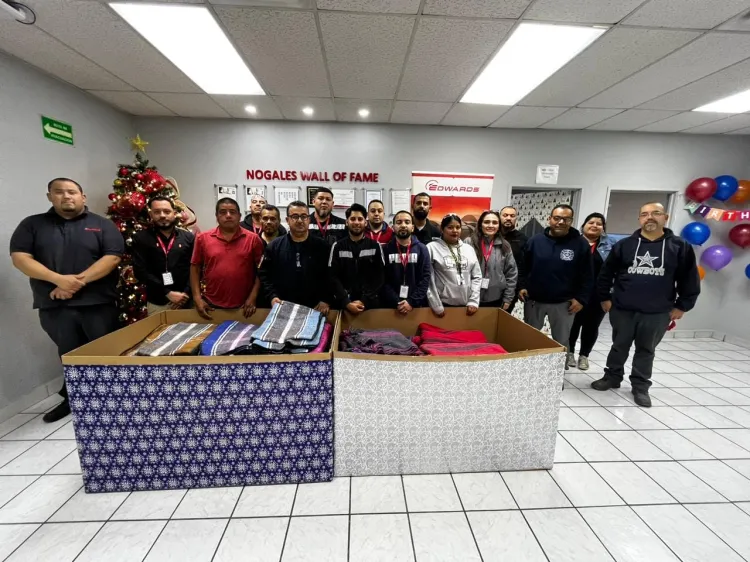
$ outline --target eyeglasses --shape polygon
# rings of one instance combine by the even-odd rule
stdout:
[[[303,221],[301,222],[307,221],[311,218],[309,214],[291,214],[293,215],[288,215],[288,218],[293,221]]]
[[[571,224],[573,221],[573,217],[567,217],[551,216],[550,219],[552,222],[559,223]]]
[[[640,213],[639,216],[641,218],[647,218],[651,217],[655,218],[659,218],[665,215],[666,213],[659,211],[650,212],[650,213],[646,212]]]

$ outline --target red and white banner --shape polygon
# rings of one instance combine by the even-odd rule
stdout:
[[[482,174],[414,171],[412,175],[412,197],[423,192],[428,193],[432,199],[432,209],[430,213],[430,219],[439,223],[445,214],[454,213],[460,216],[465,223],[476,224],[480,214],[490,208],[494,176],[493,174]]]

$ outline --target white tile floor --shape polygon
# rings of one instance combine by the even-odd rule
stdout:
[[[710,339],[665,339],[658,349],[654,376],[653,409],[640,409],[633,404],[629,386],[602,394],[588,388],[603,372],[609,335],[605,332],[591,357],[589,372],[568,371],[562,399],[555,467],[548,471],[341,478],[322,484],[105,494],[84,494],[70,420],[43,425],[40,415],[55,405],[56,398],[48,399],[0,425],[0,560],[39,562],[196,561],[415,561],[649,562],[676,561],[717,562],[750,561],[750,349]]]

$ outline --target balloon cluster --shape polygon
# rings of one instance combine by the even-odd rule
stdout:
[[[750,201],[750,181],[746,180],[738,180],[734,177],[729,175],[723,175],[715,178],[705,177],[699,178],[690,183],[686,190],[685,194],[688,199],[698,202],[703,202],[711,198],[721,201],[739,204]]]

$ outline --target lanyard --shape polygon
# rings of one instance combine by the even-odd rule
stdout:
[[[446,244],[448,247],[454,262],[456,266],[457,273],[459,278],[459,282],[462,282],[462,275],[461,258],[460,247],[456,247],[457,256],[454,252],[452,246],[448,244]]]
[[[326,219],[325,224],[325,230],[323,227],[316,213],[315,215],[315,219],[322,237],[322,238],[326,239],[327,231],[329,226],[330,220],[330,216]]]
[[[399,255],[400,260],[402,264],[403,270],[404,286],[406,283],[406,269],[409,262],[410,253],[411,247],[411,240],[404,255],[401,251],[401,245],[397,242],[396,244]]]
[[[260,236],[261,234],[262,236],[263,228],[262,226],[258,227],[257,227],[253,224],[252,223],[252,228],[254,233]]]
[[[156,237],[158,245],[160,246],[165,256],[165,268],[168,272],[168,254],[171,250],[176,239],[176,234],[173,234],[170,240],[168,245],[165,245],[161,239],[161,238],[157,233]]]
[[[370,230],[371,234],[370,238],[375,240],[378,243],[380,243],[380,239],[383,233],[383,229],[384,230],[381,226],[381,229],[377,234]]]
[[[493,245],[490,245],[488,250],[485,249],[486,247],[484,239],[482,239],[481,244],[481,249],[484,259],[484,266],[485,278],[487,275],[488,267],[488,263],[493,251]]]

